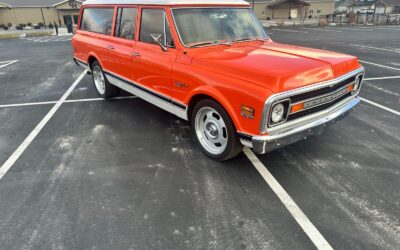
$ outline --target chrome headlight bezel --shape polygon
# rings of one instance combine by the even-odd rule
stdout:
[[[354,82],[352,94],[354,95],[359,93],[361,89],[362,84],[364,79],[364,73],[360,74],[358,74],[355,79],[355,84]]]
[[[281,124],[285,122],[286,122],[289,112],[290,103],[291,103],[289,98],[283,100],[281,100],[274,103],[271,106],[268,117],[268,127],[273,127]],[[279,121],[275,122],[274,122],[272,118],[274,110],[278,105],[282,105],[284,109],[283,112],[282,117]]]

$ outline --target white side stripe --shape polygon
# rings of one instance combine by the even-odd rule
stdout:
[[[260,174],[264,179],[268,185],[278,197],[287,209],[304,231],[314,244],[318,250],[325,249],[323,250],[333,249],[330,245],[318,230],[309,219],[298,206],[284,189],[263,164],[249,148],[245,147],[243,151],[247,157],[251,162]]]
[[[0,168],[0,181],[3,177],[19,158],[44,127],[53,116],[67,98],[82,79],[86,74],[85,70],[75,81],[70,87],[63,95],[46,115],[37,125],[19,146],[7,160]]]

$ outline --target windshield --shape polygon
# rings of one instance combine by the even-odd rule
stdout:
[[[183,44],[190,47],[192,46],[223,43],[229,42],[250,40],[255,39],[266,39],[267,36],[252,11],[248,8],[182,8],[180,9],[174,9],[173,12],[174,19]]]

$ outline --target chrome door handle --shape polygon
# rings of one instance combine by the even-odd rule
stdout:
[[[116,49],[111,45],[106,45],[106,48],[112,50]]]
[[[140,57],[141,56],[140,53],[135,52],[131,52],[131,55],[135,57]]]

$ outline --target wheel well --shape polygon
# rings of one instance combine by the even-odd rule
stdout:
[[[188,109],[188,117],[189,121],[191,120],[192,112],[196,104],[200,101],[204,99],[210,99],[218,103],[222,106],[219,101],[218,101],[212,97],[208,95],[204,94],[196,94],[198,95],[194,95],[189,102]]]
[[[90,56],[88,59],[88,64],[91,70],[92,66],[92,64],[96,61],[98,61],[97,58],[93,57],[95,56]]]
[[[204,94],[198,94],[194,96],[193,96],[189,102],[188,109],[188,117],[189,121],[191,120],[192,112],[195,106],[200,100],[207,99],[212,99],[216,101],[216,100],[209,96]]]

